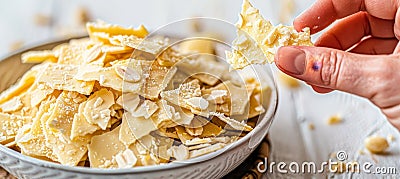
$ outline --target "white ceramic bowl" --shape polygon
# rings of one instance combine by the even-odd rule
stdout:
[[[251,70],[256,72],[257,77],[264,83],[272,88],[268,110],[259,118],[257,126],[249,134],[237,141],[228,145],[222,149],[202,156],[181,162],[174,162],[166,164],[154,166],[137,167],[128,169],[103,169],[76,167],[65,166],[60,164],[53,163],[25,156],[0,144],[0,166],[19,178],[119,178],[186,178],[218,178],[222,177],[231,171],[247,158],[263,139],[267,133],[275,114],[278,100],[277,97],[277,91],[273,76],[270,68],[267,64],[266,66],[255,66]],[[29,64],[21,64],[20,59],[21,53],[32,50],[50,49],[58,44],[67,42],[67,40],[62,40],[25,49],[4,58],[0,59],[0,91],[3,91],[13,84],[33,65]]]

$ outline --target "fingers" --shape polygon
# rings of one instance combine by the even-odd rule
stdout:
[[[397,39],[400,39],[400,10],[398,10],[395,17],[396,20],[394,26],[394,32],[396,36]]]
[[[398,42],[393,52],[393,54],[400,54],[400,42]]]
[[[346,50],[359,42],[366,36],[372,35],[373,37],[386,38],[394,38],[395,36],[393,30],[394,22],[392,21],[376,18],[372,16],[365,12],[360,12],[340,20],[336,23],[331,28],[321,35],[321,37],[316,41],[315,45],[320,46]]]
[[[313,34],[318,32],[328,26],[337,19],[343,17],[350,15],[361,10],[363,0],[355,0],[351,1],[345,0],[317,0],[312,6],[298,17],[294,20],[294,26],[298,32],[305,27],[310,27],[311,33]]]
[[[391,54],[393,53],[395,48],[399,41],[395,38],[389,39],[373,38],[373,37],[364,40],[351,49],[350,52],[354,53],[365,54],[373,55],[384,54]]]
[[[294,77],[307,82],[315,86],[331,89],[335,89],[359,95],[367,98],[371,98],[381,90],[386,83],[382,84],[382,81],[386,80],[390,82],[390,78],[386,79],[387,76],[381,76],[389,69],[384,69],[389,65],[382,60],[388,58],[393,61],[398,60],[391,56],[386,56],[382,55],[378,56],[371,56],[355,54],[338,50],[321,47],[301,47],[292,46],[288,47],[281,47],[275,57],[275,61],[279,69],[288,74]]]
[[[305,27],[310,27],[312,34],[316,33],[320,31],[328,26],[333,22],[338,19],[345,17],[360,11],[366,11],[373,16],[382,19],[393,20],[396,14],[397,8],[399,4],[399,1],[383,0],[351,0],[353,1],[345,0],[317,0],[311,7],[298,17],[295,19],[294,24],[295,28],[299,31]],[[400,17],[400,14],[396,15]]]
[[[327,88],[320,87],[313,85],[310,86],[314,89],[313,90],[319,93],[323,93],[322,94],[331,92],[334,90]]]
[[[395,127],[400,130],[400,105],[396,105],[394,106],[393,106],[389,108],[383,108],[382,111],[387,117],[388,118],[390,123]]]

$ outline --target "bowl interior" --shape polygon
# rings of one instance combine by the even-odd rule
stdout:
[[[0,144],[0,151],[18,158],[22,161],[57,169],[78,172],[102,174],[119,173],[132,173],[165,170],[201,162],[214,158],[224,152],[227,152],[231,149],[245,144],[250,148],[254,148],[262,141],[254,136],[258,133],[266,134],[270,126],[276,111],[278,99],[277,90],[274,77],[271,69],[269,65],[254,65],[245,68],[244,70],[240,71],[240,75],[244,77],[252,76],[259,80],[260,84],[271,88],[271,93],[267,95],[263,96],[267,110],[259,118],[256,127],[249,134],[235,142],[230,144],[219,150],[202,156],[179,162],[174,162],[161,165],[137,167],[126,169],[101,169],[78,167],[74,167],[66,166],[29,157],[21,154]],[[178,21],[156,30],[149,36],[154,36],[160,34],[172,34],[168,36],[178,37],[172,39],[173,43],[179,43],[182,39],[195,38],[209,39],[215,41],[220,49],[217,48],[217,55],[224,59],[224,50],[230,50],[229,46],[235,35],[236,29],[233,25],[221,20],[200,18],[196,18],[182,21]],[[23,49],[8,56],[0,59],[0,92],[8,88],[12,85],[16,83],[21,76],[35,64],[24,64],[20,62],[21,54],[27,51],[50,49],[59,44],[68,42],[69,39],[62,40],[57,40],[52,42]],[[185,32],[177,33],[177,27],[186,28],[194,23],[205,24],[201,33]],[[223,33],[220,29],[224,29]]]

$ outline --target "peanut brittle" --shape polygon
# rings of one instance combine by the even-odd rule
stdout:
[[[234,49],[232,52],[226,51],[227,61],[236,69],[241,69],[251,64],[264,64],[273,62],[275,53],[280,46],[296,45],[305,46],[312,46],[313,44],[310,37],[310,29],[308,28],[303,29],[303,32],[297,32],[294,27],[281,25],[273,26],[271,22],[263,18],[258,9],[253,7],[248,0],[244,0],[243,3],[241,12],[239,16],[239,20],[236,25],[238,29],[238,37],[233,42]]]
[[[94,168],[129,168],[139,166],[154,165],[193,158],[216,151],[235,141],[253,129],[255,122],[247,122],[248,118],[255,117],[266,111],[266,107],[263,98],[267,88],[262,88],[257,80],[239,80],[240,76],[229,71],[229,66],[225,62],[219,61],[214,57],[215,47],[213,42],[206,40],[195,40],[186,42],[177,47],[169,46],[167,38],[147,38],[148,31],[142,26],[136,29],[107,24],[101,21],[87,24],[89,38],[73,39],[67,43],[58,45],[51,50],[28,52],[21,56],[24,63],[40,63],[27,72],[16,85],[0,94],[0,144],[11,147],[25,155],[70,166],[87,166],[87,162]],[[208,55],[195,55],[189,58],[187,54],[203,53]]]

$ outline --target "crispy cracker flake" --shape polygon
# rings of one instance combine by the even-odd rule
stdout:
[[[236,69],[241,69],[251,64],[264,64],[273,62],[274,58],[274,55],[279,47],[292,45],[307,46],[313,46],[313,43],[311,42],[310,29],[306,28],[301,32],[297,32],[294,27],[281,25],[273,26],[270,21],[264,19],[260,13],[259,10],[253,7],[248,0],[244,0],[243,3],[241,12],[239,15],[239,20],[236,25],[238,29],[238,37],[233,42],[234,50],[231,52],[227,51],[226,53],[227,61]]]
[[[57,62],[57,59],[53,51],[47,50],[43,51],[30,51],[22,54],[21,59],[23,63],[41,63],[47,61],[53,62]]]
[[[221,149],[226,145],[222,143],[217,143],[212,145],[211,145],[204,148],[199,149],[195,150],[193,150],[189,152],[190,158],[192,158],[203,155],[213,152],[217,151],[217,150]]]
[[[180,146],[173,146],[169,149],[168,150],[169,155],[173,157],[178,161],[182,161],[188,159],[189,157],[189,151],[187,147],[183,145],[178,145]]]
[[[112,37],[110,40],[111,44],[116,45],[131,47],[131,48],[139,50],[156,55],[161,52],[164,47],[166,46],[167,42],[164,40],[155,39],[147,38],[140,38],[136,36],[132,35],[129,36],[125,35],[119,35]]]
[[[250,126],[246,124],[230,118],[221,113],[216,112],[212,112],[212,116],[213,115],[217,117],[221,120],[229,125],[235,129],[238,130],[251,131],[253,128]]]
[[[129,27],[130,28],[125,28],[121,26],[117,25],[112,25],[101,21],[96,21],[98,22],[90,22],[86,24],[87,32],[88,30],[89,35],[91,35],[95,32],[101,33],[101,32],[109,34],[110,36],[121,35],[131,35],[136,36],[142,38],[146,36],[147,36],[148,32],[146,28],[142,25],[140,26],[136,29]]]
[[[3,112],[7,112],[5,113],[16,111],[22,108],[23,107],[23,103],[21,101],[20,97],[15,97],[10,100],[0,105],[0,110]]]

